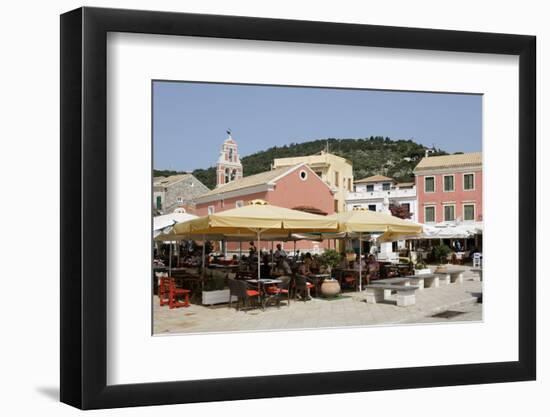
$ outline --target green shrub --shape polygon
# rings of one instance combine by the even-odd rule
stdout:
[[[441,244],[440,245],[434,246],[432,250],[432,254],[434,259],[437,263],[446,263],[446,259],[449,254],[451,253],[451,250],[447,245]]]
[[[320,255],[319,260],[322,266],[329,266],[332,268],[338,266],[341,261],[342,257],[340,253],[337,251],[333,249],[327,249]]]

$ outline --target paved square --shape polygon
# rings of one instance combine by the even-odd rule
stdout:
[[[353,292],[345,292],[341,298],[332,300],[317,298],[307,302],[291,300],[289,307],[283,302],[280,307],[270,306],[263,311],[259,309],[239,312],[225,304],[213,306],[205,306],[193,304],[187,308],[169,309],[168,306],[160,307],[158,297],[154,296],[154,334],[194,333],[273,330],[359,326],[405,323],[426,323],[456,321],[478,321],[482,319],[482,305],[477,302],[482,292],[482,283],[474,279],[478,276],[465,267],[464,283],[455,283],[416,292],[416,305],[399,307],[395,303],[395,294],[389,297],[382,303],[368,305],[365,301],[365,293]],[[435,314],[449,309],[465,312],[451,319],[430,317]]]

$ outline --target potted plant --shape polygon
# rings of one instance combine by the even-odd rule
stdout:
[[[414,275],[429,274],[431,273],[431,271],[427,266],[424,261],[420,260],[414,265]]]
[[[356,255],[355,251],[351,250],[347,250],[345,256],[346,256],[346,260],[349,262],[355,261],[356,257]]]
[[[339,265],[341,261],[342,257],[340,253],[333,249],[327,249],[321,254],[319,258],[321,265],[325,271],[329,274],[331,274],[332,269]],[[324,297],[333,297],[338,295],[341,289],[338,281],[331,277],[324,280],[321,286],[321,291]]]
[[[432,253],[435,260],[436,261],[438,266],[437,265],[436,271],[441,272],[442,272],[446,271],[446,267],[442,265],[447,263],[447,257],[451,252],[451,250],[447,245],[441,244],[440,245],[434,246],[432,250]]]

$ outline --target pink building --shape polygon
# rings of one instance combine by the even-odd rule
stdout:
[[[327,184],[320,178],[305,164],[300,164],[293,167],[284,167],[241,178],[220,186],[204,194],[196,199],[196,214],[200,216],[221,212],[248,204],[250,201],[259,199],[278,206],[306,211],[318,214],[334,214],[335,201],[333,192]],[[296,248],[305,251],[315,251],[328,247],[328,242],[298,241]],[[238,244],[229,242],[227,249],[233,252],[239,248]],[[262,242],[261,249],[271,249],[271,242]],[[293,243],[282,243],[288,250],[294,247]]]
[[[196,212],[199,216],[215,213],[242,206],[256,199],[264,200],[271,204],[289,208],[302,207],[306,206],[324,214],[334,214],[334,200],[333,193],[327,184],[320,178],[305,164],[300,164],[293,167],[284,167],[241,178],[218,187],[202,195],[195,200],[196,206]]]
[[[414,169],[418,202],[418,219],[419,223],[431,224],[445,222],[463,222],[468,223],[481,222],[483,218],[482,183],[483,185],[482,153],[469,153],[452,155],[424,157]]]

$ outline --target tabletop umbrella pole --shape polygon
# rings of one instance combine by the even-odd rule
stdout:
[[[204,291],[204,278],[206,274],[205,273],[205,254],[206,256],[205,248],[206,246],[205,235],[203,234],[202,257],[202,269],[201,273],[202,277],[201,282],[202,291]]]
[[[362,243],[361,236],[362,238],[362,233],[359,233],[359,292],[363,291],[362,290]]]
[[[258,262],[257,260],[258,267],[257,274],[258,284],[257,282],[258,296],[258,300],[261,304],[261,298],[260,277],[261,279],[260,270],[260,236],[261,232],[259,229],[257,232],[257,241],[258,245],[257,250],[257,256]]]
[[[169,247],[170,245],[169,254],[169,276],[171,276],[172,264],[172,242],[170,242]]]
[[[258,280],[261,278],[260,275],[260,231],[257,231],[257,245],[258,245],[256,253],[257,253],[257,267],[258,265],[257,272],[257,276]],[[258,281],[258,286],[259,286],[259,282]]]

